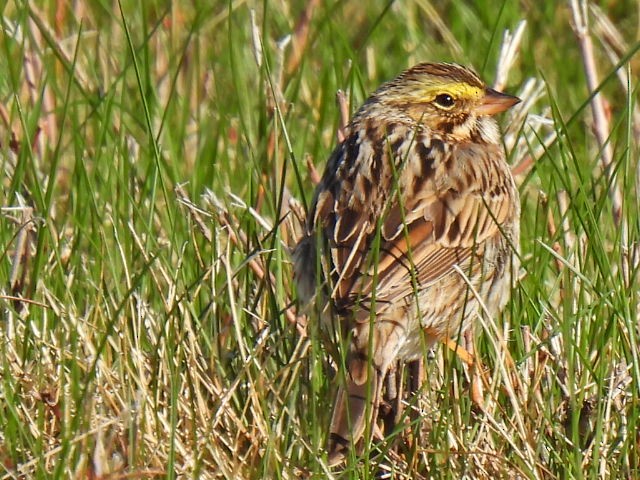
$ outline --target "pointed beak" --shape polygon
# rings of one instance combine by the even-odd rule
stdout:
[[[490,88],[486,88],[485,95],[477,109],[478,116],[488,116],[500,113],[515,105],[521,101],[518,97],[499,92]]]

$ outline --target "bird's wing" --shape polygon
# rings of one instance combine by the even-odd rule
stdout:
[[[346,141],[335,150],[317,193],[312,219],[316,229],[320,227],[330,249],[332,296],[338,308],[349,308],[356,302],[364,306],[375,295],[377,308],[384,308],[385,303],[404,297],[453,271],[454,264],[463,267],[472,256],[481,257],[484,241],[500,234],[500,226],[514,213],[515,203],[513,181],[504,162],[500,147],[493,145],[462,144],[447,148],[442,141],[421,135],[411,138],[406,134],[404,142],[392,142],[388,136],[380,147],[355,148]]]

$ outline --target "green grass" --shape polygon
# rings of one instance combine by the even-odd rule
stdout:
[[[314,188],[305,162],[309,158],[321,172],[333,147],[340,118],[334,95],[339,88],[348,94],[351,112],[383,81],[421,60],[454,61],[474,66],[489,83],[493,82],[504,32],[525,18],[527,26],[505,90],[518,94],[529,79],[535,79],[540,97],[523,111],[501,117],[513,165],[529,159],[517,178],[522,198],[522,277],[503,316],[477,325],[476,353],[487,370],[484,412],[469,400],[469,373],[453,352],[441,347],[426,365],[427,381],[415,406],[421,413],[413,427],[416,443],[399,448],[403,458],[385,462],[395,478],[486,478],[631,479],[640,476],[640,405],[639,292],[640,191],[637,36],[638,6],[627,0],[600,12],[614,24],[622,43],[614,44],[591,20],[601,91],[610,108],[609,140],[616,177],[613,186],[600,165],[583,65],[567,4],[524,2],[382,2],[286,2],[157,2],[85,2],[80,13],[48,1],[4,3],[0,46],[1,166],[0,220],[0,478],[328,478],[341,476],[327,469],[324,449],[334,392],[329,357],[312,318],[304,336],[291,322],[289,306],[295,299],[288,248],[292,243],[290,220],[278,221],[291,195],[307,206]],[[299,63],[285,37],[293,33],[307,4],[315,4]],[[373,478],[380,473],[375,461],[353,458],[341,478]],[[615,222],[608,191],[618,188],[623,201],[620,223]],[[626,85],[613,71],[617,62],[631,74]],[[249,13],[255,8],[255,36]]]

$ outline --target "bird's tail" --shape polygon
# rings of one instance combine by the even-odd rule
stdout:
[[[345,386],[340,386],[337,394],[330,429],[330,435],[328,443],[328,462],[330,466],[338,465],[346,456],[350,448],[361,449],[361,441],[368,425],[369,427],[368,438],[363,441],[368,441],[373,433],[379,407],[384,376],[374,365],[367,365],[367,362],[360,359],[349,361],[348,373]]]

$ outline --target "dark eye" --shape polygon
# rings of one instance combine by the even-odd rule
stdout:
[[[455,99],[450,95],[445,93],[441,94],[438,94],[435,98],[435,103],[441,107],[447,108],[451,108],[455,103]]]

